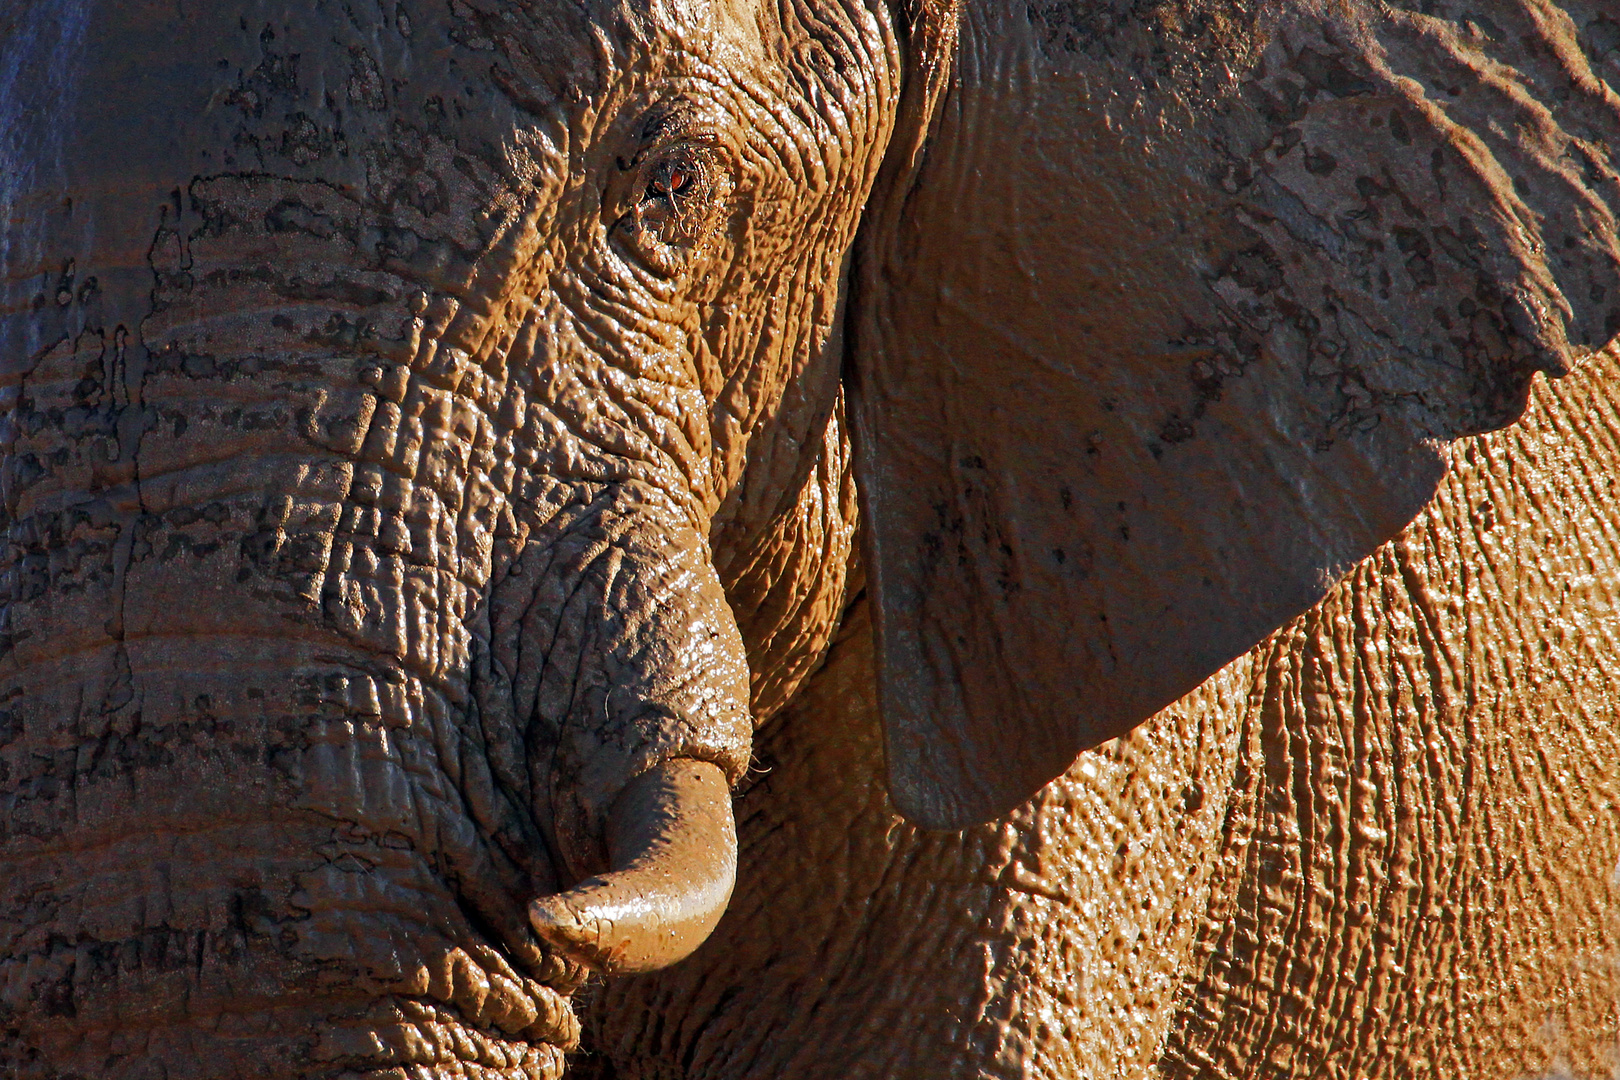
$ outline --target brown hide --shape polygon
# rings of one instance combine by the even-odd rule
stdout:
[[[1620,330],[1619,188],[1607,148],[1620,144],[1620,96],[1600,3],[1487,2],[1489,19],[1434,2],[1422,13],[1366,3],[1186,3],[1005,5],[984,1],[963,10],[952,75],[915,168],[897,171],[860,249],[851,394],[892,796],[906,816],[929,827],[956,828],[1008,810],[1067,767],[1078,752],[1138,724],[1305,607],[1422,509],[1443,474],[1445,441],[1515,419],[1535,371],[1560,372]]]
[[[737,893],[715,936],[687,963],[648,977],[610,981],[588,1011],[575,1080],[1073,1080],[1495,1080],[1611,1077],[1620,1040],[1620,827],[1620,726],[1613,721],[1620,648],[1620,350],[1611,348],[1567,379],[1537,387],[1524,422],[1459,443],[1437,497],[1401,535],[1362,562],[1317,605],[1128,735],[1084,754],[1067,773],[1002,818],[952,834],[920,830],[898,818],[885,796],[867,603],[854,607],[826,664],[756,745],[762,767],[736,805],[742,856]]]

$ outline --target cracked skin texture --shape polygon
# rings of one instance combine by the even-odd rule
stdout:
[[[790,1046],[854,1072],[919,1069],[930,1047],[954,1053],[938,1070],[1034,1070],[1052,1053],[1152,1055],[1161,1031],[1250,1069],[1283,1066],[1306,1016],[1267,992],[1325,993],[1326,954],[1373,942],[1366,985],[1423,971],[1359,912],[1458,926],[1457,956],[1520,961],[1429,892],[1373,890],[1447,865],[1372,856],[1413,822],[1495,820],[1438,764],[1424,798],[1396,799],[1412,747],[1283,741],[1375,821],[1334,830],[1305,773],[1265,756],[1289,728],[1285,684],[1355,707],[1354,648],[1270,681],[1271,659],[1219,675],[1184,732],[1152,727],[997,827],[941,837],[896,824],[881,802],[867,689],[942,669],[891,662],[916,610],[897,578],[982,561],[985,579],[923,592],[945,631],[993,629],[955,674],[887,701],[890,749],[927,744],[915,704],[969,685],[972,711],[943,744],[980,774],[897,785],[915,813],[1001,810],[1064,768],[1079,748],[1142,719],[1318,597],[1332,578],[1406,521],[1438,481],[1439,440],[1511,419],[1534,367],[1559,368],[1614,332],[1613,110],[1611,19],[1502,0],[1490,25],[1445,6],[1273,5],[1252,35],[1217,4],[971,6],[954,70],[939,5],[560,5],[495,1],[203,5],[35,0],[0,13],[6,239],[1,324],[7,601],[0,667],[0,1065],[19,1076],[557,1076],[578,1029],[567,998],[582,976],[528,933],[522,904],[600,867],[605,810],[630,775],[673,756],[744,773],[751,724],[783,708],[818,661],[842,608],[860,470],[880,651],[863,654],[860,615],[820,683],[759,748],[775,771],[744,795],[745,812],[816,768],[851,801],[819,848],[792,816],[758,845],[799,887],[761,900],[768,867],[733,918],[780,919]],[[1152,603],[1093,630],[1094,579],[1124,565],[1142,591],[1215,598],[1206,641]],[[710,1067],[729,1029],[666,999],[665,1018],[658,1069]],[[899,890],[882,935],[812,885],[843,853],[852,878]],[[981,475],[1064,480],[1031,522],[985,522]],[[1294,470],[1245,469],[1253,418],[1275,419]],[[1178,1013],[1182,983],[1206,954],[1230,1006]],[[958,932],[967,968],[881,963]],[[1353,1046],[1406,1017],[1393,990],[1353,1015]],[[1093,526],[1071,560],[1040,542],[1075,502]],[[835,984],[873,1005],[828,1035],[839,1009],[799,1010]],[[1289,874],[1290,797],[1324,836]],[[1026,579],[1058,627],[997,606]],[[1264,520],[1228,521],[1232,461]],[[1460,708],[1435,677],[1366,742],[1432,701]],[[1368,141],[1397,150],[1389,175],[1349,168]],[[945,533],[902,542],[936,520],[903,504],[943,494]],[[1218,928],[1153,897],[1215,897]],[[1007,945],[1052,925],[1081,927],[1041,952]],[[1015,368],[986,351],[985,330],[1037,362]],[[1003,433],[1025,454],[939,443]],[[1353,882],[1318,890],[1343,841]],[[1100,387],[1141,390],[1113,422]],[[1029,183],[1005,197],[983,155]],[[964,378],[940,395],[938,345]],[[711,999],[731,1009],[751,1002],[720,979]],[[940,101],[928,154],[908,157]],[[914,427],[916,403],[954,413]],[[855,942],[833,968],[823,939]]]
[[[800,697],[756,742],[761,774],[746,784],[737,806],[742,858],[738,892],[714,937],[681,967],[606,985],[589,1005],[579,1075],[610,1080],[937,1078],[1391,1078],[1610,1077],[1620,1046],[1620,728],[1614,722],[1620,639],[1620,350],[1608,350],[1568,379],[1539,385],[1519,426],[1458,442],[1438,497],[1409,528],[1366,560],[1318,604],[1133,733],[1089,752],[1033,800],[1000,820],[953,835],[920,831],[894,814],[885,794],[865,600],[855,603],[829,659]]]

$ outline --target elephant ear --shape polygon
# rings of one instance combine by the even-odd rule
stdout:
[[[1557,374],[1620,331],[1620,186],[1610,154],[1620,151],[1620,27],[1594,3],[1481,2],[1467,19],[1405,11],[1399,3],[1274,3],[1259,20],[1246,0],[1028,5],[969,0],[958,21],[913,30],[924,45],[955,42],[947,78],[936,63],[909,105],[925,136],[905,132],[860,237],[853,289],[849,381],[892,798],[905,815],[926,827],[957,828],[1007,811],[1071,765],[1079,751],[1131,729],[1314,602],[1348,569],[1416,516],[1443,477],[1447,441],[1516,419],[1537,369]]]

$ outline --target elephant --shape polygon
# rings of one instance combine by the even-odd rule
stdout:
[[[955,1070],[1029,1072],[1061,1045],[1244,1074],[1379,1037],[1468,992],[1384,947],[1412,906],[1461,930],[1422,939],[1488,951],[1507,941],[1446,907],[1447,853],[1494,854],[1490,831],[1425,832],[1412,822],[1473,822],[1472,671],[1435,675],[1361,635],[1359,596],[1397,572],[1426,613],[1424,591],[1386,547],[1446,483],[1447,444],[1512,423],[1540,375],[1566,376],[1620,334],[1620,28],[1601,0],[17,0],[0,14],[0,481],[6,540],[0,622],[0,1068],[19,1077],[559,1077],[580,1039],[574,996],[594,974],[627,980],[600,991],[584,1070],[747,1072],[727,1007],[776,1011],[796,1038],[816,1032],[815,993],[759,991],[775,911],[825,916],[813,840],[792,806],[798,768],[833,768],[826,822],[851,822],[850,874],[865,883],[905,850],[898,917],[982,959],[969,998],[943,973],[911,1011],[874,1007],[856,1019],[945,1024]],[[985,877],[1079,915],[1040,957],[1011,956],[1038,905],[986,920]],[[860,1041],[779,1039],[848,1074],[933,1075],[913,1058],[842,1060]],[[1316,949],[1367,949],[1365,991],[1348,966],[1326,990]],[[1112,813],[1114,848],[1035,841]],[[1589,706],[1544,713],[1605,763]],[[1514,696],[1541,693],[1522,657],[1485,669]],[[1540,746],[1539,774],[1565,793],[1569,760]],[[1349,736],[1311,726],[1340,689]],[[1601,467],[1601,418],[1570,417]],[[1175,995],[1197,969],[1235,993]],[[1539,877],[1498,894],[1556,902]]]

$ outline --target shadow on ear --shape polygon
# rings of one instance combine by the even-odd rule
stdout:
[[[1446,441],[1516,419],[1535,371],[1558,372],[1620,331],[1620,186],[1608,148],[1620,148],[1620,55],[1595,2],[1566,4],[1567,19],[1530,0],[1496,0],[1488,27],[1350,1],[1329,18],[1303,1],[1278,4],[1260,25],[1239,0],[1029,5],[969,0],[960,17],[924,10],[910,115],[926,138],[900,139],[860,241],[852,307],[850,389],[892,797],[903,814],[926,827],[958,828],[1007,811],[1071,765],[1079,751],[1131,729],[1315,601],[1356,561],[1399,531],[1427,502],[1444,471]]]

